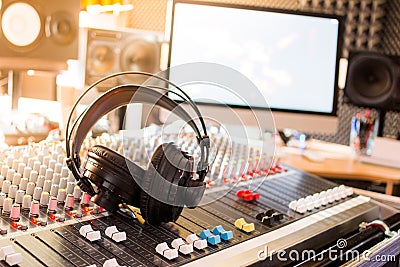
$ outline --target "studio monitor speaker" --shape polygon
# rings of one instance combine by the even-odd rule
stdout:
[[[37,0],[3,0],[0,11],[0,20],[1,24],[0,31],[0,58],[19,58],[50,61],[65,61],[68,59],[77,59],[78,55],[78,34],[79,24],[80,0],[53,0],[49,1]]]
[[[376,108],[382,110],[400,110],[400,57],[394,56],[387,56],[370,52],[351,52],[349,56],[349,60],[345,90],[345,97],[347,101],[359,106]]]
[[[87,28],[81,30],[81,41],[84,47],[80,57],[83,58],[85,66],[85,84],[90,84],[112,73],[123,71],[141,71],[151,73],[159,72],[160,66],[161,43],[162,37],[160,33],[136,30],[110,30]],[[126,76],[124,81],[112,80],[102,85],[107,87],[114,86],[120,83],[140,83],[144,81],[145,77],[135,76]]]

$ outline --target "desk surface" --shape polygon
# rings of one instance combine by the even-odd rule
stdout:
[[[382,182],[386,183],[386,194],[392,195],[393,191],[393,186],[396,184],[400,184],[400,169],[391,168],[387,167],[359,162],[351,152],[350,148],[346,146],[337,145],[320,142],[314,142],[308,149],[322,154],[325,158],[322,162],[311,161],[302,155],[299,149],[290,147],[280,149],[280,155],[282,162],[291,166],[316,175],[329,178],[366,180],[367,181]]]

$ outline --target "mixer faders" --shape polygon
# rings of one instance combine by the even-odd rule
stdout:
[[[187,264],[197,266],[245,265],[258,264],[257,252],[267,244],[273,249],[282,249],[319,236],[321,241],[313,243],[314,249],[320,249],[338,238],[333,232],[338,228],[344,236],[357,230],[359,223],[379,218],[380,207],[365,197],[354,195],[351,189],[281,165],[264,155],[263,165],[257,163],[252,149],[247,163],[239,159],[243,146],[238,144],[228,148],[222,139],[216,142],[218,150],[213,151],[215,160],[207,179],[208,185],[200,205],[193,209],[185,208],[177,221],[155,226],[144,223],[138,209],[129,210],[121,208],[122,213],[112,214],[92,202],[91,197],[80,189],[65,163],[63,144],[58,142],[46,142],[18,147],[11,147],[1,153],[0,161],[0,206],[1,210],[0,225],[0,266],[178,266]],[[131,150],[131,158],[139,163],[147,161],[141,151],[152,149],[144,142],[136,141],[136,148]],[[102,140],[87,140],[84,146],[88,147],[101,141],[116,150],[121,150],[120,144],[110,137]],[[197,150],[190,144],[184,144],[195,155]],[[129,141],[125,146],[134,147]]]

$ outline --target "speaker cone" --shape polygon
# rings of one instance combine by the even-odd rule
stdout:
[[[17,49],[33,49],[35,44],[39,38],[41,33],[42,27],[41,19],[39,14],[37,10],[32,6],[26,3],[19,2],[8,5],[4,10],[1,16],[1,28],[4,36],[9,43],[10,46]]]
[[[63,45],[71,43],[76,37],[77,33],[75,29],[77,28],[74,22],[73,16],[65,12],[60,11],[53,14],[47,18],[47,29],[46,33],[48,37],[49,37],[57,43]]]
[[[158,64],[159,60],[159,50],[158,45],[153,42],[148,41],[139,39],[135,39],[133,40],[129,40],[126,44],[122,49],[120,55],[120,67],[122,71],[141,71],[151,73],[157,72],[159,68]],[[127,78],[135,82],[143,82],[142,79],[146,79],[144,77],[134,76]]]
[[[385,108],[385,105],[389,103],[396,88],[395,83],[395,76],[396,78],[395,69],[390,59],[384,56],[373,54],[361,53],[349,58],[349,68],[347,76],[346,89],[346,94],[354,104],[359,105],[372,107]]]
[[[110,73],[113,69],[113,67],[115,63],[116,58],[113,50],[112,47],[105,45],[97,45],[91,49],[89,57],[89,70],[91,70],[91,72],[95,72],[97,75],[101,75]]]

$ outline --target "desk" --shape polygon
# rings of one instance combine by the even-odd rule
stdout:
[[[311,146],[307,148],[321,153],[326,158],[321,162],[313,162],[301,155],[301,151],[296,148],[280,148],[280,153],[281,161],[284,163],[299,169],[316,175],[328,178],[349,179],[386,183],[386,194],[391,195],[393,194],[394,185],[400,184],[400,169],[386,167],[359,162],[352,154],[349,147],[345,146],[319,142],[314,142]]]

